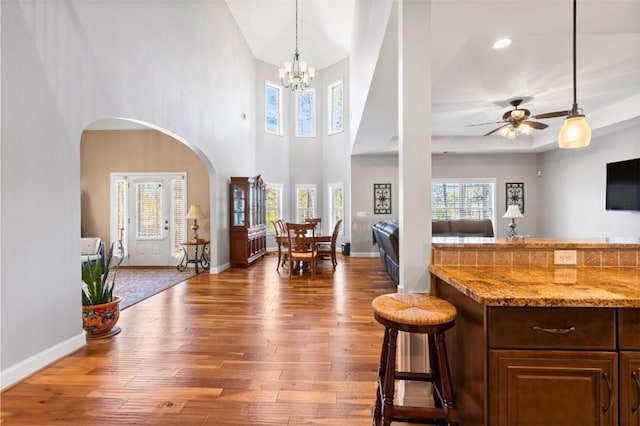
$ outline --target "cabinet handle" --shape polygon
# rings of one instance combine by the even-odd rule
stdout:
[[[545,328],[537,326],[533,326],[532,329],[535,331],[542,331],[547,333],[556,334],[566,334],[575,331],[575,327],[571,326],[572,327],[562,328]]]
[[[632,412],[635,413],[640,407],[640,378],[639,380],[638,375],[635,371],[631,373],[631,375],[636,385],[637,391],[637,395],[638,395],[636,403],[632,408]]]
[[[608,391],[608,404],[605,406],[603,403],[603,413],[607,413],[611,407],[613,402],[613,398],[612,393],[613,393],[612,384],[608,374],[605,371],[602,376],[605,381],[607,385]]]

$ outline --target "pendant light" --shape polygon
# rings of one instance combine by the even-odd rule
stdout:
[[[577,102],[576,77],[576,4],[577,0],[573,0],[573,105],[558,135],[558,143],[560,148],[576,148],[585,147],[590,144],[591,136],[591,130],[588,124],[581,108],[578,108]]]

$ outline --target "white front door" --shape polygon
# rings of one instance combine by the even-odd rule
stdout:
[[[127,175],[112,175],[112,182],[115,182],[113,194],[117,195],[116,211],[112,218],[112,240],[116,241],[113,255],[119,255],[118,241],[122,241],[123,250],[126,255],[122,265],[137,266],[175,266],[179,260],[180,253],[176,252],[176,242],[182,239],[184,234],[184,187],[184,175],[174,175],[131,174]]]
[[[129,206],[133,207],[130,218],[129,235],[129,266],[167,266],[171,264],[169,229],[169,184],[165,179],[151,178],[135,178],[132,189],[130,193]]]

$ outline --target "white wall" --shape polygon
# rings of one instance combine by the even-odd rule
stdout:
[[[497,237],[505,237],[508,231],[508,220],[501,218],[505,211],[506,198],[505,182],[523,182],[525,191],[525,217],[517,220],[519,233],[536,237],[545,236],[540,226],[541,212],[544,208],[540,202],[540,179],[537,174],[540,167],[540,154],[494,154],[480,155],[441,154],[432,156],[432,178],[496,178],[496,221],[493,228]],[[352,237],[352,251],[356,255],[366,255],[377,251],[376,246],[371,246],[371,225],[381,220],[398,218],[398,155],[363,155],[352,157],[352,220],[353,224]],[[392,183],[392,215],[373,215],[373,183],[388,183]],[[365,212],[366,217],[358,217],[357,211]],[[411,194],[406,194],[407,201],[411,204]]]
[[[542,154],[542,172],[541,187],[543,208],[541,226],[543,234],[566,238],[597,237],[601,238],[612,237],[640,237],[640,212],[622,211],[605,211],[606,163],[625,160],[640,157],[640,119],[636,118],[606,131],[595,132],[589,147],[572,150],[555,150]]]
[[[224,2],[114,2],[109,0],[48,2],[7,0],[1,2],[2,82],[1,255],[1,384],[2,388],[84,344],[80,315],[80,272],[76,257],[80,232],[80,137],[84,128],[95,120],[110,117],[134,118],[158,126],[181,138],[199,153],[211,172],[211,201],[214,266],[228,262],[227,177],[255,171],[255,84],[256,62]]]

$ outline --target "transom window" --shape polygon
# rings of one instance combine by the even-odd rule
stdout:
[[[343,81],[340,80],[329,85],[327,90],[328,96],[328,133],[329,135],[342,132],[344,129],[344,118],[343,85]]]
[[[296,91],[296,137],[316,137],[316,94],[315,89],[308,89],[305,91]]]
[[[265,133],[277,135],[282,135],[282,126],[281,117],[282,115],[281,88],[273,83],[265,82]]]
[[[483,179],[432,179],[432,219],[437,220],[462,219],[489,219],[495,223],[495,204],[494,199],[495,183],[495,179],[491,178]]]

